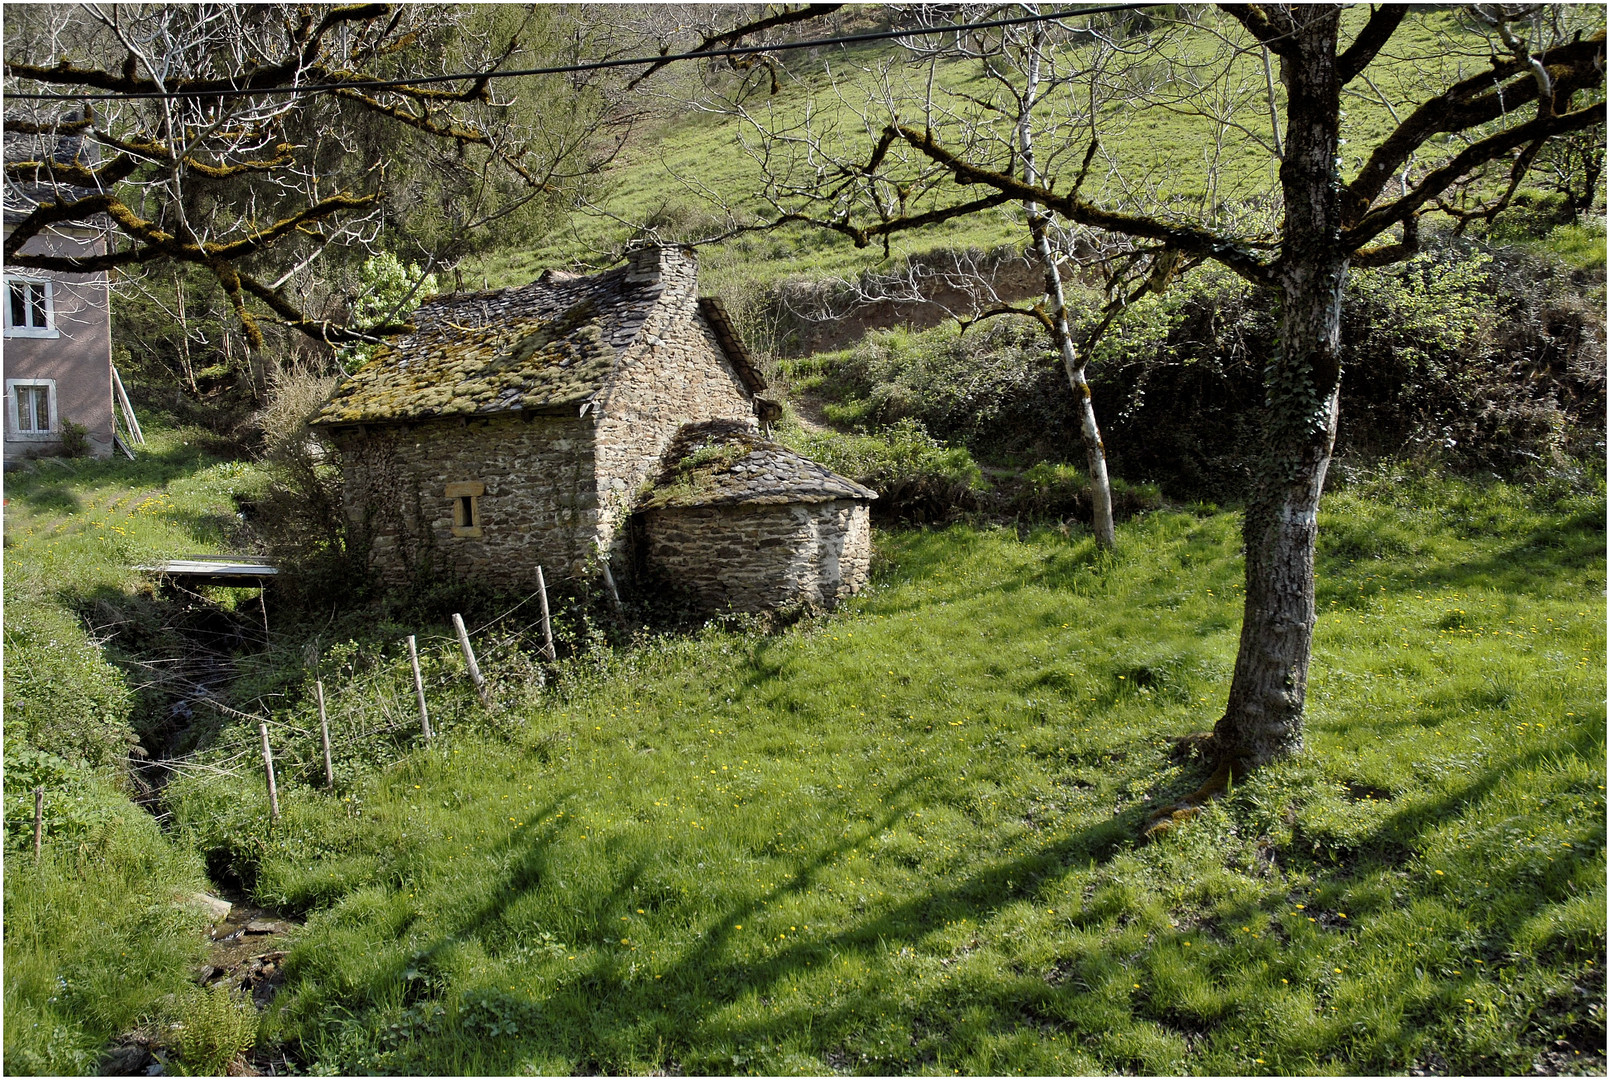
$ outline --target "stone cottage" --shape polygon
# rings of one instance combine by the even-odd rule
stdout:
[[[605,559],[620,577],[635,563],[626,524],[679,429],[712,420],[751,434],[779,412],[718,299],[698,297],[696,259],[688,248],[641,248],[620,268],[584,277],[551,271],[525,287],[439,297],[412,314],[415,330],[378,349],[373,359],[340,386],[311,424],[340,457],[349,534],[382,582],[395,585],[444,576],[515,590],[533,586],[539,564],[547,577],[593,578]]]
[[[647,577],[686,595],[704,608],[761,611],[797,604],[831,608],[866,581],[871,555],[869,504],[876,493],[776,443],[761,439],[748,427],[718,420],[684,427],[667,450],[660,474],[638,503],[638,554]]]

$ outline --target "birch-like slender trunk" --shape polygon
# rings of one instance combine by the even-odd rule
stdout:
[[[1090,481],[1093,531],[1098,544],[1109,549],[1116,544],[1112,498],[1104,447],[1082,358],[1078,354],[1068,316],[1062,279],[1049,236],[1049,215],[1034,201],[1023,202],[1031,235],[1045,271],[1045,293],[1065,373],[1077,401]],[[1028,56],[1026,85],[1019,124],[1019,139],[1025,181],[1030,184],[1039,183],[1032,147],[1031,112],[1037,98],[1044,31],[1037,25]]]

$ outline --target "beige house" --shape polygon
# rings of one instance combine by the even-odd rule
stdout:
[[[718,300],[698,297],[696,260],[690,249],[648,248],[635,252],[623,267],[584,277],[550,271],[526,287],[440,297],[413,312],[415,331],[384,347],[336,392],[312,426],[340,456],[349,538],[381,580],[394,586],[447,576],[513,590],[531,587],[540,564],[547,578],[592,579],[608,564],[623,578],[637,565],[628,521],[661,471],[662,457],[679,430],[692,423],[719,421],[751,433],[778,410]]]
[[[112,453],[114,435],[110,307],[106,274],[69,274],[6,266],[4,270],[4,457],[8,461],[62,452],[62,433],[69,422],[86,428],[89,452],[102,458]],[[106,251],[103,231],[73,226],[55,226],[25,242],[20,253],[73,257],[95,255]],[[85,152],[81,136],[19,136],[7,130],[4,143],[5,160],[10,164],[40,160],[47,150],[58,160],[72,161]],[[7,238],[41,201],[55,201],[59,188],[46,182],[26,183],[6,177],[4,202],[4,233]],[[49,168],[42,164],[38,175],[45,178]]]

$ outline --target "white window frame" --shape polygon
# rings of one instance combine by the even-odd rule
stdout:
[[[54,307],[54,283],[52,279],[7,274],[4,279],[5,290],[3,299],[4,315],[4,336],[9,337],[40,338],[58,338],[60,334],[57,328]],[[43,287],[46,324],[42,327],[14,325],[11,298],[11,287],[16,282]]]
[[[6,411],[9,428],[7,438],[14,440],[52,440],[59,437],[60,431],[57,390],[55,380],[32,378],[5,379]],[[42,388],[46,390],[49,421],[49,430],[23,430],[20,425],[18,388]]]

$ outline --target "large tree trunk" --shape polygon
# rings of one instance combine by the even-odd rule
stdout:
[[[1261,442],[1244,517],[1246,599],[1240,645],[1226,711],[1214,730],[1213,745],[1223,775],[1245,771],[1300,750],[1303,740],[1303,716],[1314,621],[1314,555],[1319,503],[1334,443],[1338,407],[1340,320],[1348,260],[1338,240],[1341,221],[1337,159],[1340,91],[1336,60],[1338,12],[1332,7],[1292,7],[1293,45],[1281,59],[1288,92],[1287,154],[1280,168],[1286,214],[1285,248],[1281,262],[1280,352],[1266,370]]]

